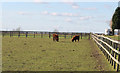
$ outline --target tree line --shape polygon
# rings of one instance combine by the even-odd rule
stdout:
[[[120,29],[120,7],[117,7],[112,17],[112,19],[110,23],[111,28],[114,35],[114,30],[116,29]]]

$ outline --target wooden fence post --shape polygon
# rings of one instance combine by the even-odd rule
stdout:
[[[100,39],[102,38],[97,36],[98,39]],[[99,42],[103,47],[104,45],[103,46],[99,40]],[[101,48],[101,46],[98,47]],[[104,51],[103,52],[104,54]]]
[[[41,38],[43,38],[43,32],[41,32]]]
[[[109,48],[106,44],[106,50],[108,51]],[[106,52],[106,56],[108,60],[108,54]],[[109,42],[109,40],[107,40],[107,45]]]
[[[28,32],[26,32],[26,39],[28,35]]]
[[[118,63],[120,60],[120,54],[118,54]],[[117,73],[119,70],[119,64],[117,64]],[[119,50],[120,52],[120,44],[118,44]]]
[[[108,52],[111,54],[110,48],[108,46]],[[110,56],[108,54],[108,61],[110,61]],[[109,41],[109,45],[111,46],[111,41]]]
[[[10,33],[10,38],[12,35],[11,34],[11,30]]]
[[[112,55],[114,58],[114,51],[112,49]],[[113,41],[113,48],[115,48],[115,43]],[[112,67],[113,65],[113,59],[112,61]]]
[[[64,36],[66,40],[66,33],[64,33]]]
[[[91,39],[93,39],[93,33],[91,33]]]
[[[12,38],[13,36],[13,32],[15,31],[12,31],[11,34]]]
[[[4,32],[2,32],[2,36],[4,37]]]
[[[116,62],[114,60],[114,69],[116,69]],[[117,51],[118,46],[119,45],[115,44],[115,48]],[[115,55],[115,60],[116,58],[116,52],[114,53]]]
[[[36,38],[38,33],[36,31],[35,36]]]
[[[90,37],[91,33],[88,34],[89,36],[88,40],[89,39],[90,41]]]
[[[49,38],[51,38],[51,33],[49,31]]]
[[[109,60],[111,65],[111,59],[109,55]],[[110,41],[110,46],[112,46],[112,41]],[[109,47],[109,51],[111,55],[111,49]]]
[[[20,30],[18,33],[18,37],[20,37]]]
[[[35,31],[34,33],[34,39],[35,37]]]
[[[81,40],[82,38],[82,32],[81,34]]]
[[[16,31],[12,31],[11,34],[12,38],[14,36],[14,32]]]

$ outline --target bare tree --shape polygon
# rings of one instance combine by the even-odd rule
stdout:
[[[17,30],[15,31],[20,31],[20,27],[19,27],[15,29]]]
[[[58,29],[54,29],[53,33],[54,32],[58,32]]]
[[[112,31],[112,20],[111,20],[109,25]]]

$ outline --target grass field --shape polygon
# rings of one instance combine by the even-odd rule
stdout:
[[[120,41],[120,36],[105,36],[110,38],[112,39],[115,40],[119,41],[118,40]]]
[[[71,39],[66,39],[62,38],[61,37],[60,42],[53,42],[52,39],[46,38],[28,38],[20,37],[22,38],[12,37],[5,37],[3,38],[2,39],[2,67],[3,71],[104,71],[114,71],[110,64],[108,62],[105,58],[102,53],[98,48],[94,42],[93,40],[84,39],[79,41],[80,42],[74,42],[76,43],[71,42]]]

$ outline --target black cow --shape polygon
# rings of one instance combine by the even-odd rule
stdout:
[[[77,39],[79,42],[79,35],[75,35],[72,39],[72,43],[73,42],[75,41],[75,43]]]

